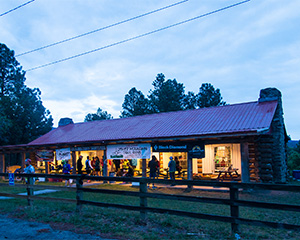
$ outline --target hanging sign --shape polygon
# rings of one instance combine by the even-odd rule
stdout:
[[[204,158],[205,156],[204,146],[204,142],[200,141],[196,141],[194,142],[176,142],[162,143],[158,143],[152,144],[152,151],[155,152],[188,152],[191,158]]]
[[[64,148],[62,149],[57,149],[56,152],[56,159],[59,160],[67,160],[71,159],[71,157],[70,148]]]
[[[149,144],[130,144],[126,145],[108,145],[107,148],[107,159],[150,159],[151,151],[151,145]]]
[[[188,144],[184,142],[180,143],[176,143],[176,142],[174,143],[164,143],[152,144],[152,148],[153,152],[187,152],[188,150]]]
[[[188,151],[189,157],[194,158],[205,158],[205,148],[203,143],[203,145],[199,144],[196,144],[190,147],[192,148]]]
[[[36,160],[39,161],[53,161],[54,157],[54,152],[51,150],[40,150],[42,151],[37,151],[36,154]]]

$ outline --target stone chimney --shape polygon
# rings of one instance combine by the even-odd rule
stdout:
[[[71,124],[74,124],[73,120],[70,118],[62,118],[59,120],[58,127],[59,127]]]
[[[270,153],[272,157],[271,164],[271,169],[269,169],[272,174],[272,182],[282,183],[286,183],[287,169],[286,144],[287,140],[287,136],[284,123],[282,101],[282,97],[281,93],[278,89],[274,88],[267,88],[260,91],[259,103],[276,100],[278,103],[271,125],[271,134],[268,138],[271,145]],[[270,161],[266,159],[261,159],[262,166],[266,166],[265,164]],[[267,151],[261,152],[262,156]],[[261,169],[261,173],[263,174],[264,170],[265,169]],[[261,144],[266,144],[262,142]],[[263,180],[262,175],[261,178]]]
[[[260,92],[259,102],[273,101],[276,100],[280,101],[280,103],[282,102],[281,97],[282,97],[281,93],[278,89],[274,88],[264,88],[266,89],[262,89]]]

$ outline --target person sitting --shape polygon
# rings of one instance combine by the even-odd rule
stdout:
[[[125,177],[133,177],[134,173],[133,168],[129,163],[129,161],[127,165],[128,165],[128,170],[126,174],[125,173]]]
[[[124,170],[120,169],[116,172],[116,176],[121,177],[123,176],[123,171]]]

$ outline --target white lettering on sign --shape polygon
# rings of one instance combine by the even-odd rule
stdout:
[[[70,148],[66,148],[62,149],[57,149],[56,152],[56,159],[59,160],[67,160],[71,159]]]
[[[107,159],[149,159],[151,154],[151,145],[149,144],[131,144],[127,145],[108,145],[107,148]]]

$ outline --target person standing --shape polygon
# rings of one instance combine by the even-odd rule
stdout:
[[[92,157],[91,165],[93,169],[92,172],[91,176],[92,175],[95,175],[95,165],[96,161],[95,157]]]
[[[155,157],[158,167],[157,165],[157,173],[156,177],[158,180],[160,173],[160,164],[159,160]]]
[[[70,175],[71,166],[70,165],[68,162],[68,160],[65,160],[63,166],[63,174]],[[65,182],[65,187],[69,186],[70,188],[71,186],[71,179],[66,179]]]
[[[120,169],[120,160],[118,159],[114,159],[113,162],[115,166],[116,170],[117,173]]]
[[[26,169],[25,167],[24,169],[24,173],[31,174],[35,173],[35,169],[34,168],[31,164],[31,158],[30,160],[29,158],[25,160]],[[35,182],[35,178],[33,178],[33,185]],[[26,182],[28,182],[27,179]]]
[[[82,160],[83,156],[81,155],[80,155],[78,160],[77,161],[77,168],[78,174],[82,174],[82,166],[83,168]]]
[[[169,158],[170,160],[168,164],[170,177],[171,180],[175,180],[175,179],[176,163],[173,158],[172,156]],[[173,183],[172,185],[174,185]]]
[[[25,167],[24,172],[24,173],[31,174],[31,173],[35,173],[35,169],[34,168],[31,164],[31,158],[30,160],[29,158],[25,160],[26,169]]]
[[[180,163],[178,158],[176,155],[175,159],[176,165],[176,171],[178,172],[178,176],[181,177],[181,172],[182,166],[181,168]]]
[[[100,161],[97,155],[95,158],[96,159],[95,162],[95,174],[96,176],[100,176]]]
[[[155,179],[158,166],[158,162],[156,157],[153,155],[152,154],[152,159],[149,161],[148,166],[150,169],[150,179]],[[153,182],[152,184],[152,188],[156,188]],[[150,183],[148,186],[149,188]]]
[[[90,175],[91,172],[93,168],[92,169],[91,163],[88,155],[87,158],[85,162],[85,166],[87,174],[88,175]],[[91,180],[86,181],[89,183],[90,181]]]

